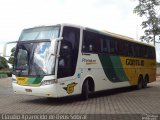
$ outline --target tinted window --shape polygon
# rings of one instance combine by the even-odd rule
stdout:
[[[117,52],[117,42],[114,38],[110,38],[110,54],[116,54]]]
[[[61,41],[60,56],[58,66],[58,78],[68,77],[69,76],[73,76],[75,72],[76,68],[77,61],[78,57],[79,45],[80,33],[80,29],[71,27],[64,27],[63,32],[63,40]]]
[[[101,48],[101,52],[104,53],[109,53],[110,51],[110,41],[108,37],[103,36]]]
[[[147,52],[148,58],[155,59],[155,48],[151,47],[147,47]]]
[[[83,52],[92,53],[100,53],[109,54],[125,56],[131,57],[148,58],[155,58],[155,52],[154,48],[140,44],[125,40],[118,38],[116,38],[105,35],[100,34],[92,31],[88,31],[84,30],[83,35],[83,43],[82,50]]]
[[[82,51],[84,52],[93,53],[97,53],[101,52],[101,47],[102,43],[101,45],[102,37],[103,36],[101,36],[97,33],[92,32],[84,30],[83,33],[83,40]]]
[[[119,39],[118,41],[117,48],[118,54],[121,55],[127,56],[127,52],[126,52],[128,49],[128,45],[126,41],[122,40]]]
[[[138,44],[134,44],[135,56],[136,57],[140,57],[140,45]]]

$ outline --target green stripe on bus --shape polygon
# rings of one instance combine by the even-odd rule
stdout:
[[[119,56],[112,56],[105,54],[99,54],[99,58],[101,62],[103,69],[105,73],[105,74],[111,82],[120,82],[127,81],[128,79],[123,69],[121,61]]]
[[[111,82],[120,82],[119,78],[118,78],[114,69],[113,66],[110,56],[105,54],[99,54],[99,58],[101,62],[103,69],[106,75]]]
[[[29,78],[29,81],[28,79],[27,84],[40,84],[43,78],[39,77],[41,78],[35,78],[37,77],[33,78]]]
[[[123,67],[119,56],[110,56],[112,63],[114,69],[117,77],[118,77],[120,81],[128,81],[128,79],[123,69]]]

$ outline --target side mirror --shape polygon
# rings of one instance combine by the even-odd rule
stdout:
[[[16,44],[18,42],[16,41],[10,41],[12,42],[7,42],[4,46],[3,53],[3,57],[13,57],[15,56],[10,56],[6,55],[7,45],[12,44]],[[14,47],[15,47],[15,46],[14,45]]]
[[[51,45],[49,51],[50,54],[54,56],[59,57],[59,55],[57,55],[57,51],[58,47],[60,41],[63,40],[63,37],[59,37],[61,38],[58,38],[51,40]]]

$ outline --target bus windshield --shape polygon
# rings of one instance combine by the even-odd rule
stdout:
[[[55,58],[56,57],[52,55],[51,56],[50,51],[54,49],[51,48],[51,42],[47,41],[43,42],[33,43],[25,42],[27,43],[19,43],[17,47],[17,49],[15,55],[14,70],[13,70],[15,74],[22,75],[22,76],[26,75],[26,76],[30,75],[31,76],[37,76],[37,75],[41,76],[54,74]]]
[[[22,33],[18,43],[17,42],[17,46],[15,54],[13,70],[13,73],[20,76],[36,76],[53,75],[55,70],[54,71],[55,63],[55,56],[52,54],[54,50],[54,46],[51,44],[54,43],[54,38],[58,38],[59,34],[59,30],[58,27],[45,27],[43,28],[37,28],[24,30]]]
[[[58,38],[59,34],[60,28],[59,26],[48,26],[46,27],[40,27],[28,29],[23,30],[23,31],[19,39],[19,41],[25,41],[36,40],[47,39],[51,39]]]

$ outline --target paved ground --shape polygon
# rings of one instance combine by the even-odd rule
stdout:
[[[11,82],[11,78],[0,79],[0,113],[3,114],[3,113],[7,114],[11,113],[26,114],[147,114],[160,114],[160,77],[158,77],[156,82],[155,82],[148,84],[148,88],[139,90],[132,89],[128,88],[120,89],[112,91],[108,91],[97,93],[93,95],[92,95],[90,99],[86,101],[81,101],[79,97],[78,96],[74,97],[65,98],[57,99],[48,99],[44,97],[40,97],[21,95],[17,95],[13,94],[12,89]]]
[[[157,74],[160,75],[160,67],[157,67]]]

